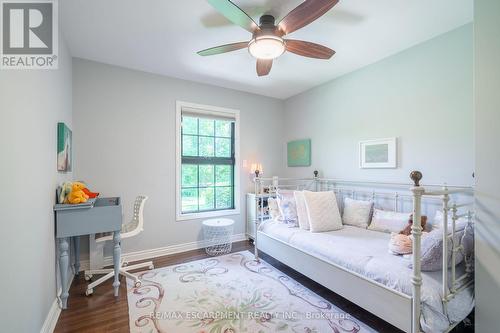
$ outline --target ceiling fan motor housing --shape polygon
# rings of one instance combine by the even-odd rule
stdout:
[[[265,35],[277,35],[277,30],[278,30],[275,24],[275,17],[271,15],[261,15],[259,22],[260,26],[259,24],[260,29],[254,32],[254,38],[257,37]]]
[[[260,21],[259,21],[261,28],[264,27],[264,28],[269,27],[274,27],[275,25],[275,20],[274,16],[270,15],[263,15],[260,17]]]

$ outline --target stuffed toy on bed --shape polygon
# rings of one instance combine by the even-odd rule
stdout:
[[[407,235],[394,233],[391,233],[391,236],[389,244],[389,252],[393,254],[398,255],[411,254],[412,252],[412,237]]]
[[[410,254],[412,253],[412,245],[413,239],[411,235],[411,229],[413,222],[413,213],[409,219],[408,224],[403,230],[398,233],[391,233],[391,238],[389,244],[389,252],[393,254],[399,255]],[[427,216],[421,216],[421,225],[423,230],[425,230],[427,220]],[[425,236],[426,232],[421,235]]]
[[[400,234],[408,236],[411,235],[411,230],[413,222],[413,214],[411,214],[408,223],[408,225],[401,231],[398,233]],[[421,222],[422,230],[425,230],[427,220],[427,216],[423,215],[422,217],[421,215]]]

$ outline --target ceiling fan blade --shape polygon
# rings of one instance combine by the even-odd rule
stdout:
[[[265,14],[274,14],[273,10],[277,7],[275,3],[272,2],[276,0],[267,0],[261,5],[255,4],[244,6],[240,6],[240,9],[245,12],[248,16],[253,17],[259,17]],[[229,21],[217,11],[213,11],[208,13],[201,18],[201,22],[203,26],[211,28],[216,27],[224,27],[233,24]]]
[[[273,62],[273,60],[271,59],[257,59],[257,65],[256,67],[258,76],[263,76],[268,75],[271,70]]]
[[[248,42],[236,42],[238,43],[233,43],[210,48],[197,52],[199,55],[204,56],[208,56],[220,54],[237,50],[248,47]]]
[[[329,48],[322,45],[310,42],[298,40],[292,40],[288,39],[284,42],[286,42],[286,50],[295,54],[307,57],[321,59],[330,59],[335,53],[335,51]]]
[[[337,4],[339,0],[306,0],[303,2],[284,17],[278,25],[279,30],[285,35],[295,31],[309,24],[319,18]]]
[[[229,0],[208,0],[209,3],[219,12],[229,20],[235,24],[243,28],[252,33],[259,29],[258,25],[255,22],[252,18],[235,4]]]

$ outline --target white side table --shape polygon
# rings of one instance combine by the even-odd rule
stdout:
[[[206,253],[211,256],[215,256],[230,253],[232,246],[231,237],[233,233],[234,220],[226,218],[216,218],[214,219],[210,219],[203,221],[203,228],[204,236],[206,243]]]

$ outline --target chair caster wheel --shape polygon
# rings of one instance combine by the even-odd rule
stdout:
[[[86,274],[84,278],[85,278],[86,281],[90,281],[92,279],[93,275],[88,275]]]
[[[93,294],[93,288],[89,289],[87,289],[85,293],[86,296],[89,296]]]
[[[136,281],[134,285],[136,287],[134,288],[139,288],[141,285],[141,281]]]
[[[150,265],[148,268],[149,270],[153,270],[154,269],[154,265]]]

